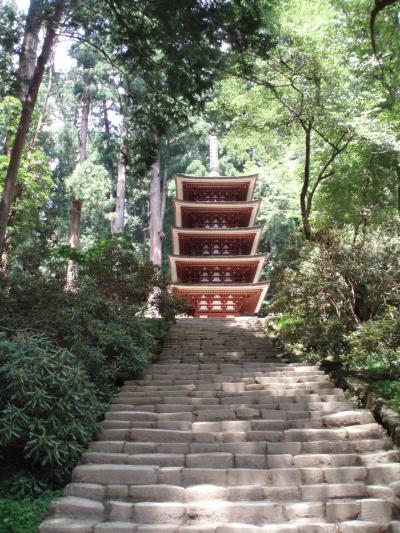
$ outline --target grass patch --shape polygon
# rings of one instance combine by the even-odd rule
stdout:
[[[46,491],[37,497],[25,497],[21,499],[0,498],[0,533],[37,533],[39,525],[47,516],[49,505],[52,500],[62,494],[62,491]]]

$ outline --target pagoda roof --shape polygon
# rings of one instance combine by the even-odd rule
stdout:
[[[221,265],[240,265],[253,264],[255,268],[253,283],[259,282],[260,275],[268,254],[248,255],[230,255],[208,256],[183,256],[170,254],[169,259],[172,282],[178,282],[178,263],[185,263],[192,266],[207,266],[212,264]],[[213,286],[216,287],[215,283]]]
[[[189,297],[207,295],[217,295],[242,296],[246,298],[246,302],[243,314],[253,315],[258,312],[267,293],[270,283],[268,282],[259,282],[257,283],[248,283],[219,285],[213,284],[192,284],[172,283],[170,287],[173,293],[178,297]],[[211,310],[209,314],[213,314]],[[207,316],[206,312],[203,316]]]
[[[251,253],[253,256],[256,252],[262,232],[263,226],[257,226],[241,228],[185,228],[173,226],[171,228],[171,232],[173,248],[173,254],[177,255],[181,253],[180,246],[180,236],[184,237],[188,236],[189,237],[201,239],[204,238],[214,238],[219,237],[223,238],[248,237],[253,238],[251,249]]]
[[[197,202],[173,199],[174,221],[175,226],[180,227],[184,226],[182,222],[184,213],[213,213],[217,214],[226,213],[237,213],[249,211],[249,216],[248,223],[241,227],[254,226],[255,221],[258,210],[260,204],[260,200],[237,202]]]
[[[176,199],[181,200],[188,199],[191,190],[209,189],[214,191],[230,189],[237,189],[241,190],[241,200],[250,201],[253,195],[255,186],[258,176],[258,174],[254,174],[230,177],[228,176],[193,176],[177,174],[175,175],[176,191]]]

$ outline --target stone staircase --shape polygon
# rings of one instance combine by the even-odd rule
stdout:
[[[400,532],[400,522],[395,521],[400,493],[400,455],[368,411],[357,409],[317,366],[282,362],[267,341],[258,320],[254,318],[235,319],[182,319],[172,328],[159,361],[149,366],[145,379],[127,382],[114,402],[104,421],[102,430],[83,457],[83,464],[75,468],[71,484],[65,490],[65,496],[51,503],[51,517],[40,526],[40,533],[131,533],[135,532],[196,533],[266,532],[271,533],[361,533]]]

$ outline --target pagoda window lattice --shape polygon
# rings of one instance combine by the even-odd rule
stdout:
[[[225,239],[221,238],[217,239],[206,238],[200,239],[191,238],[184,241],[182,248],[182,254],[189,256],[211,256],[226,255],[224,256],[233,255],[249,255],[252,247],[252,242],[245,238],[239,238]]]
[[[245,227],[249,225],[252,209],[243,209],[239,211],[231,210],[222,210],[219,212],[214,211],[210,212],[191,210],[183,208],[182,211],[182,223],[183,227],[209,229],[238,228]]]
[[[251,283],[254,279],[258,264],[257,263],[253,263],[242,265],[214,265],[193,265],[191,264],[185,265],[177,263],[178,278],[181,283],[204,283],[208,284],[219,283],[224,284],[247,283]]]
[[[244,184],[220,187],[208,185],[201,187],[191,184],[186,184],[183,189],[185,200],[200,202],[218,202],[241,201],[246,201],[248,184]]]

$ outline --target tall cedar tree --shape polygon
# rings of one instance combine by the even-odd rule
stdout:
[[[15,190],[23,151],[31,123],[32,117],[46,65],[49,59],[56,37],[56,32],[61,20],[65,6],[65,0],[55,0],[52,11],[48,10],[44,16],[46,31],[41,51],[36,63],[23,104],[18,127],[13,144],[9,163],[5,179],[0,206],[0,256],[1,256],[5,240],[10,212]],[[30,32],[29,24],[26,31]],[[21,52],[24,53],[24,47]]]

